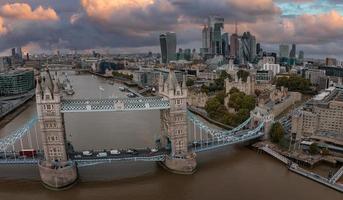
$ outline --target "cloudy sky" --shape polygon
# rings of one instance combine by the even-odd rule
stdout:
[[[271,50],[277,50],[278,43],[298,43],[298,49],[303,49],[307,57],[321,57],[332,56],[343,59],[343,0],[0,0],[0,54],[7,54],[10,47],[22,46],[24,50],[32,53],[55,52],[59,49],[65,50],[74,49],[87,52],[96,49],[106,52],[123,53],[157,51],[159,42],[158,37],[159,33],[166,31],[173,31],[177,33],[178,41],[178,47],[185,48],[199,48],[201,44],[201,31],[205,18],[210,15],[218,15],[225,18],[225,31],[233,33],[235,20],[239,25],[239,32],[249,31],[256,35],[258,41],[262,43],[264,48]]]

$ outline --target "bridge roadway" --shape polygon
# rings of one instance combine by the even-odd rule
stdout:
[[[196,141],[191,144],[193,152],[200,152],[212,150],[217,149],[221,147],[227,146],[235,144],[242,143],[262,137],[264,134],[261,130],[264,124],[262,122],[256,129],[252,130],[246,130],[238,131],[235,135],[231,135],[224,137],[219,138],[215,138],[205,141]]]
[[[83,152],[72,152],[68,153],[69,158],[77,163],[82,166],[85,165],[91,165],[101,163],[116,161],[163,161],[165,158],[165,156],[170,154],[169,150],[163,148],[158,150],[157,152],[153,152],[149,149],[135,149],[131,154],[125,150],[120,150],[120,154],[116,155],[111,154],[110,151],[89,151],[93,154],[86,156],[88,155],[83,155]],[[44,158],[43,151],[37,152],[36,156],[31,158],[20,156],[19,152],[8,151],[10,152],[0,152],[0,164],[37,164],[39,160]],[[99,153],[103,153],[106,152],[107,156],[102,157],[98,156]]]
[[[77,112],[98,112],[111,111],[109,112],[118,111],[128,111],[151,110],[157,110],[166,109],[170,108],[169,100],[167,100],[161,97],[146,97],[142,98],[120,98],[98,99],[76,99],[62,100],[61,111],[62,113]]]

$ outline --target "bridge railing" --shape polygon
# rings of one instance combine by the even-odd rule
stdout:
[[[29,135],[29,139],[32,146],[31,130],[33,128],[35,128],[35,126],[38,120],[37,116],[33,116],[28,122],[21,127],[16,130],[12,133],[5,137],[1,139],[0,140],[0,152],[5,152],[8,148],[12,147],[14,151],[15,143],[16,143],[21,140],[27,135]],[[35,132],[36,140],[38,140],[37,132],[35,129]],[[22,141],[21,144],[22,146]]]

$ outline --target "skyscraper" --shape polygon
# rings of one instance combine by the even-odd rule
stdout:
[[[242,51],[242,61],[245,63],[249,62],[253,62],[256,56],[256,40],[255,36],[254,36],[249,32],[244,32],[242,38],[241,37]]]
[[[176,33],[172,32],[166,32],[168,33],[161,34],[160,37],[161,54],[162,58],[162,63],[168,63],[172,60],[175,60],[176,58]]]
[[[289,45],[284,44],[280,44],[279,49],[279,56],[282,58],[288,58],[289,54]]]
[[[223,33],[222,36],[222,54],[224,57],[228,57],[229,55],[229,34],[227,33]]]
[[[304,51],[300,50],[302,51],[299,51],[298,59],[301,60],[305,59],[304,58]]]
[[[231,35],[230,40],[230,55],[232,58],[236,58],[238,57],[239,45],[239,36],[235,33]]]
[[[292,48],[290,52],[289,57],[294,59],[295,57],[296,59],[296,44],[292,44]]]
[[[202,33],[202,54],[221,55],[222,53],[222,36],[221,32],[224,27],[224,18],[214,16],[210,16],[208,19],[207,24],[205,24]]]
[[[201,53],[204,54],[208,54],[209,52],[209,47],[210,41],[209,42],[209,37],[208,33],[209,35],[208,26],[206,25],[204,25],[204,27],[202,31],[202,46]]]
[[[238,58],[239,54],[239,37],[237,31],[237,24],[236,22],[235,29],[235,33],[231,35],[230,40],[230,57],[233,58]]]

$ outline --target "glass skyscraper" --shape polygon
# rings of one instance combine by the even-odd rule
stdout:
[[[176,33],[172,32],[166,32],[168,33],[161,34],[160,37],[161,54],[162,58],[162,63],[168,63],[173,60],[176,60]]]

